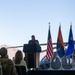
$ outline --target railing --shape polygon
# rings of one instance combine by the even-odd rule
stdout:
[[[10,47],[7,48],[15,48],[24,47],[22,46],[14,46]],[[40,46],[44,46],[48,44],[46,43],[42,43],[44,44],[39,44]],[[64,42],[64,46],[67,46],[68,44],[68,42]],[[52,43],[52,45],[57,45],[57,43]],[[45,52],[47,50],[44,50],[40,52]],[[57,48],[55,47],[57,46],[53,47],[53,49]],[[74,43],[75,45],[75,40]]]

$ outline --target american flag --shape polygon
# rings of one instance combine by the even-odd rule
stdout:
[[[48,60],[53,57],[54,53],[53,51],[52,42],[50,30],[50,26],[49,25],[48,37],[47,43],[47,47],[46,58]]]

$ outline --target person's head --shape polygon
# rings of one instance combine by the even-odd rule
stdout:
[[[1,57],[7,57],[7,49],[4,47],[3,46],[0,50],[0,53]]]
[[[33,35],[31,36],[32,40],[35,40],[35,36]]]
[[[15,64],[19,64],[23,58],[23,55],[21,50],[18,50],[15,54]]]

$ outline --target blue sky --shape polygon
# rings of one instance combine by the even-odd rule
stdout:
[[[75,0],[1,0],[0,3],[0,45],[4,44],[14,46],[21,46],[26,43],[31,39],[31,35],[33,34],[37,37],[35,38],[38,39],[40,44],[45,43],[47,42],[48,32],[49,24],[48,24],[50,21],[50,27],[52,40],[53,44],[55,42],[57,42],[58,29],[61,22],[61,29],[64,43],[65,42],[69,41],[68,40],[69,34],[70,24],[72,21],[72,26],[74,41],[75,39]]]

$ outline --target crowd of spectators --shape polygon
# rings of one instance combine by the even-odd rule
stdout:
[[[14,57],[13,60],[9,59],[7,48],[3,47],[0,49],[0,72],[1,74],[0,75],[19,75],[17,70],[16,66],[24,66],[25,68],[25,72],[29,71],[28,70],[26,62],[23,57],[23,54],[21,50],[17,50],[17,52],[16,52]]]

